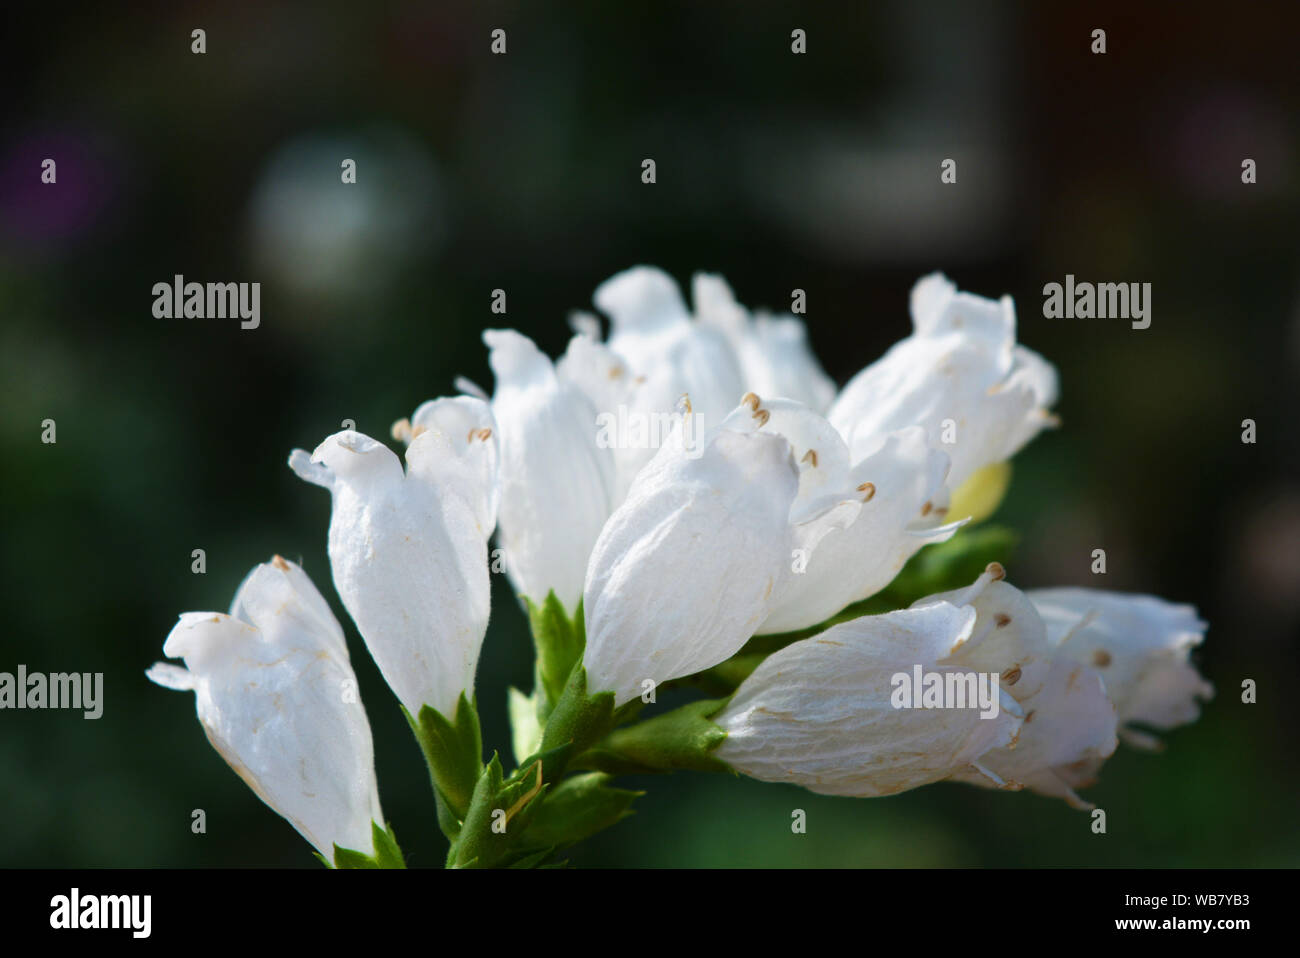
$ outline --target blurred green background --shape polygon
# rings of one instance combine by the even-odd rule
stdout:
[[[363,4],[336,2],[95,5],[7,9],[5,107],[0,144],[0,344],[4,607],[0,670],[106,672],[104,718],[90,723],[75,712],[0,712],[0,866],[315,865],[307,845],[240,782],[205,741],[188,698],[152,686],[143,676],[180,611],[225,609],[245,572],[277,551],[302,562],[344,621],[374,731],[382,800],[412,865],[439,864],[443,855],[422,760],[403,718],[330,587],[324,543],[330,502],[284,466],[291,447],[311,448],[347,418],[375,437],[462,374],[491,387],[479,330],[502,322],[488,311],[493,287],[508,290],[508,321],[556,355],[599,281],[635,263],[724,273],[745,305],[787,309],[792,288],[806,289],[811,343],[839,383],[908,332],[907,291],[920,274],[941,268],[965,290],[1017,298],[1021,340],[1059,366],[1063,426],[1023,451],[1000,519],[1024,534],[1007,567],[1019,587],[1069,584],[1148,592],[1196,604],[1211,626],[1198,662],[1219,691],[1199,722],[1169,735],[1163,755],[1118,751],[1087,796],[1108,811],[1108,834],[1092,835],[1088,816],[1042,797],[943,784],[879,800],[829,799],[790,787],[692,774],[645,780],[637,815],[571,854],[586,866],[1297,865],[1297,628],[1300,624],[1300,469],[1298,463],[1300,108],[1294,7],[1097,4],[731,3]],[[487,740],[506,751],[505,686],[531,686],[531,652],[524,619],[501,577],[477,684]],[[262,327],[243,332],[234,321],[153,319],[151,286],[178,273],[199,281],[261,281]],[[1153,324],[1042,318],[1041,287],[1069,273],[1081,280],[1152,282]],[[1089,575],[1090,550],[1108,550],[1106,580]],[[58,186],[39,184],[40,159],[58,160]],[[1239,703],[1242,678],[1259,681],[1259,704]],[[489,55],[489,32],[507,30],[508,55]],[[339,184],[342,158],[358,161],[357,185]],[[1089,54],[1093,28],[1107,29],[1108,53]],[[958,184],[939,183],[945,157],[958,160]],[[808,811],[807,835],[791,834],[791,809]],[[789,52],[793,28],[807,30],[808,54]],[[1240,183],[1244,157],[1257,160],[1258,184]],[[1242,419],[1257,420],[1258,444],[1240,442]],[[189,52],[193,28],[207,30],[207,54]],[[39,442],[43,419],[57,420],[57,445]],[[207,575],[190,573],[192,549],[206,549]],[[640,183],[644,157],[657,160],[658,183]],[[207,834],[190,833],[193,808],[207,811]]]

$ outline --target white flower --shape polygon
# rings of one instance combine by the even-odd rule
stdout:
[[[646,681],[657,684],[711,667],[737,653],[762,621],[788,561],[791,540],[790,511],[800,480],[787,443],[777,435],[719,429],[706,439],[697,456],[687,451],[680,423],[651,462],[639,473],[628,496],[605,524],[590,556],[584,593],[587,640],[585,659],[591,691],[613,690],[620,705],[646,690]]]
[[[673,279],[658,268],[640,266],[621,272],[598,286],[594,296],[595,305],[612,319],[608,348],[625,360],[634,373],[662,383],[661,395],[670,405],[683,393],[690,394],[694,410],[704,417],[704,429],[714,427],[744,392],[751,391],[767,396],[794,399],[824,414],[836,390],[808,347],[804,323],[793,316],[775,317],[761,313],[752,318],[737,302],[722,277],[700,273],[693,278],[694,322]]]
[[[165,641],[164,655],[185,660],[185,667],[159,662],[147,671],[149,678],[167,688],[195,691],[197,715],[212,746],[263,801],[290,822],[327,860],[334,861],[334,845],[372,854],[372,822],[384,825],[374,770],[371,731],[359,698],[341,628],[324,600],[301,568],[278,557],[255,568],[239,588],[229,613],[184,613]]]
[[[501,448],[499,538],[507,572],[517,592],[539,605],[551,590],[568,610],[573,611],[581,597],[587,560],[599,532],[614,507],[615,462],[612,450],[597,447],[597,408],[574,379],[560,373],[528,338],[512,330],[487,330],[484,335],[496,381],[491,410],[500,430]],[[570,351],[583,354],[561,365],[597,385],[611,378],[593,366],[604,358],[598,345],[576,336]]]
[[[625,498],[638,472],[656,455],[681,397],[690,396],[692,443],[716,425],[748,389],[796,398],[824,411],[835,389],[808,349],[803,324],[794,318],[749,317],[720,278],[700,274],[695,279],[697,320],[687,311],[674,280],[658,269],[638,267],[616,275],[596,289],[595,304],[612,317],[612,332],[607,345],[597,341],[592,317],[554,365],[530,340],[513,330],[488,330],[484,335],[496,381],[491,408],[502,435],[500,538],[507,571],[517,591],[539,603],[551,589],[571,612],[581,597],[588,556],[605,521]],[[630,418],[645,431],[638,437],[609,436],[606,422]]]
[[[825,419],[795,401],[778,399],[765,404],[752,393],[695,449],[687,449],[680,424],[650,464],[639,473],[629,495],[607,522],[589,559],[585,595],[588,642],[587,664],[593,690],[614,689],[620,704],[644,690],[647,680],[658,683],[710,668],[735,654],[753,634],[787,631],[820,623],[850,603],[872,595],[891,581],[906,559],[928,542],[947,539],[957,526],[943,524],[946,456],[926,447],[921,430],[903,431],[857,467],[850,468],[844,443]]]
[[[821,414],[825,414],[836,394],[835,384],[822,368],[808,345],[806,325],[792,314],[778,316],[760,311],[752,316],[736,302],[731,289],[722,277],[698,272],[693,278],[693,300],[698,321],[705,326],[721,330],[726,336],[739,360],[745,388],[761,395],[794,400]]]
[[[819,624],[851,604],[874,595],[890,583],[908,559],[925,545],[949,539],[961,523],[947,523],[947,456],[926,446],[924,431],[918,427],[894,432],[865,459],[853,463],[841,436],[822,416],[798,403],[780,399],[767,401],[750,394],[725,423],[731,428],[779,435],[788,441],[799,470],[799,492],[790,512],[794,545],[787,557],[782,584],[757,632],[766,634],[791,631]]]
[[[1043,795],[1062,798],[1076,808],[1091,808],[1073,790],[1091,783],[1092,774],[1116,748],[1117,712],[1099,675],[1063,652],[1028,596],[1001,579],[1002,567],[994,565],[969,588],[924,599],[918,605],[938,601],[968,603],[977,613],[975,631],[978,637],[950,656],[947,662],[976,670],[1000,670],[1003,687],[1017,700],[1025,718],[1015,744],[990,750],[975,766],[955,771],[953,780],[1012,790],[1028,788]]]
[[[1214,688],[1202,678],[1189,660],[1190,650],[1202,643],[1206,626],[1192,606],[1174,604],[1153,596],[1125,594],[1078,588],[1032,590],[1026,594],[1046,622],[1049,633],[1068,656],[1095,669],[1104,681],[1107,695],[1117,708],[1120,724],[1139,723],[1164,731],[1195,720],[1199,714],[1198,700],[1210,700]],[[1129,744],[1153,748],[1158,742],[1135,728],[1123,728],[1120,734]]]
[[[921,666],[926,672],[944,674],[968,669],[949,665],[949,657],[971,639],[977,617],[974,608],[937,601],[924,606],[848,621],[772,654],[744,681],[714,722],[728,733],[714,754],[739,772],[764,781],[794,783],[823,794],[866,797],[886,795],[946,779],[961,769],[972,769],[990,749],[1012,745],[1021,725],[1021,709],[1005,690],[998,691],[1000,709],[994,718],[982,718],[978,708],[899,709],[893,704],[893,676]]]
[[[1046,410],[1057,400],[1057,378],[1054,368],[1037,354],[1015,344],[1015,309],[1009,296],[997,302],[959,291],[939,273],[921,279],[910,294],[914,334],[893,346],[881,359],[861,371],[845,386],[826,415],[844,437],[855,461],[879,447],[889,433],[908,426],[923,425],[930,447],[945,450],[952,462],[948,483],[954,490],[982,467],[1005,461],[1053,420]]]
[[[427,704],[451,720],[461,692],[472,693],[476,664],[488,621],[490,598],[487,543],[496,521],[497,444],[490,411],[485,403],[472,397],[440,399],[421,407],[412,423],[405,475],[399,458],[383,444],[352,430],[330,435],[311,455],[295,449],[289,464],[300,477],[332,491],[329,551],[335,586],[390,687],[413,717]]]

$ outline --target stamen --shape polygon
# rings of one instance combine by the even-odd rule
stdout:
[[[809,462],[813,468],[816,468],[818,464],[818,460],[816,451],[810,448],[802,458],[801,462]]]
[[[1103,668],[1111,664],[1112,658],[1108,651],[1102,649],[1097,649],[1093,655],[1093,661],[1096,666]]]
[[[1017,665],[1002,674],[1001,679],[1008,687],[1016,684],[1022,676],[1022,671],[1019,665]]]
[[[876,488],[874,484],[870,482],[864,482],[857,487],[858,491],[863,493],[863,502],[869,501],[875,496]]]
[[[759,421],[759,426],[760,428],[767,423],[770,418],[770,412],[765,409],[759,409],[753,413],[753,417]]]
[[[741,403],[744,404],[750,405],[752,411],[757,412],[760,406],[761,402],[758,396],[752,392],[748,392],[741,398]]]
[[[409,442],[411,437],[411,425],[409,419],[403,418],[393,423],[390,431],[393,439],[398,441]]]
[[[1004,627],[1011,622],[1011,617],[1004,613],[998,613],[995,617],[995,621],[996,627]]]
[[[1005,570],[998,562],[991,562],[973,584],[959,593],[950,601],[957,606],[969,605],[984,592],[988,585],[1005,577]],[[986,630],[992,630],[992,624],[986,626]]]

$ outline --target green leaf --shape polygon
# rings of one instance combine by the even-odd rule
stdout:
[[[614,774],[629,774],[690,769],[704,771],[733,771],[713,754],[713,750],[726,738],[726,732],[709,719],[726,704],[726,698],[696,701],[645,721],[615,730],[575,760],[576,767],[597,769]]]
[[[600,772],[593,772],[570,777],[559,783],[538,810],[526,834],[527,843],[546,847],[549,852],[571,845],[615,824],[633,813],[630,809],[631,803],[645,792],[610,787],[611,776]]]
[[[474,790],[482,772],[482,738],[476,706],[462,691],[453,720],[449,720],[429,705],[422,706],[417,722],[404,707],[403,710],[426,758],[439,807],[439,825],[450,840],[466,816]]]
[[[405,862],[396,841],[390,823],[386,829],[372,821],[372,839],[374,851],[372,855],[334,845],[334,867],[341,869],[377,869],[406,868]],[[328,861],[317,852],[317,857],[328,865]]]

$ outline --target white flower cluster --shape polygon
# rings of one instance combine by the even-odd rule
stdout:
[[[451,719],[462,691],[470,693],[489,614],[488,540],[496,532],[510,580],[520,595],[540,604],[552,591],[567,611],[584,610],[588,685],[626,704],[652,685],[692,675],[728,660],[754,636],[811,628],[886,587],[918,549],[951,538],[968,518],[953,507],[974,484],[1053,422],[1056,370],[1016,342],[1014,306],[963,293],[940,274],[921,279],[910,296],[914,331],[837,392],[809,349],[802,321],[749,314],[718,276],[695,276],[692,313],[667,274],[644,266],[615,276],[596,289],[595,304],[612,322],[605,342],[594,316],[575,317],[576,334],[556,363],[515,330],[485,331],[496,390],[428,401],[393,429],[406,445],[406,467],[384,444],[352,430],[289,458],[295,473],[332,493],[329,551],[335,587],[386,680],[413,716],[426,704]],[[838,795],[882,795],[944,779],[1035,790],[1082,804],[1074,790],[1090,780],[1129,722],[1165,729],[1193,719],[1210,690],[1188,659],[1206,629],[1193,609],[1150,598],[1071,588],[1019,593],[995,564],[972,585],[885,615],[859,617],[788,645],[759,664],[714,720],[727,734],[715,755],[743,774]],[[184,615],[163,648],[187,667],[159,664],[149,674],[161,684],[197,692],[199,718],[223,758],[327,856],[333,844],[368,851],[370,822],[381,822],[367,725],[337,622],[302,570],[278,558],[249,575],[229,615]],[[993,722],[971,709],[898,710],[890,704],[890,675],[916,666],[998,673],[1002,706]],[[673,417],[660,444],[600,441],[598,423],[618,409],[623,417]]]

